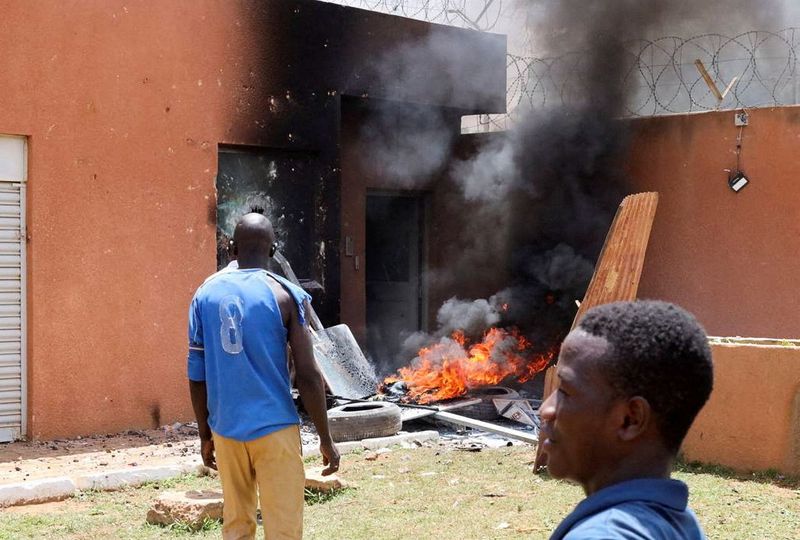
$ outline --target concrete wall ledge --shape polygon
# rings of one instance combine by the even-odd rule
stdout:
[[[711,345],[748,345],[774,347],[800,347],[800,340],[792,339],[768,338],[750,338],[737,336],[735,337],[709,337],[709,341]]]
[[[724,465],[739,471],[754,471],[773,470],[792,475],[800,474],[800,341],[794,340],[738,338],[714,338],[710,339],[715,368],[714,390],[709,401],[698,416],[684,443],[682,451],[686,460]]]

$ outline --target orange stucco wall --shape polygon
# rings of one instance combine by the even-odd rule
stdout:
[[[69,3],[1,2],[0,64],[3,86],[0,96],[0,133],[28,136],[28,405],[28,437],[47,438],[148,427],[192,418],[185,374],[187,306],[195,289],[216,267],[215,229],[217,156],[219,144],[247,145],[315,152],[323,163],[331,218],[320,228],[333,237],[327,259],[334,271],[326,274],[332,319],[338,315],[338,133],[341,94],[376,95],[404,90],[401,84],[386,88],[365,68],[374,57],[393,58],[386,52],[431,30],[429,24],[308,0],[198,0],[191,2],[89,0]],[[504,73],[505,39],[497,36],[440,27],[450,39],[495,53],[497,73]],[[503,80],[499,78],[488,101],[503,104]],[[473,99],[462,91],[459,99]]]
[[[684,442],[683,451],[687,459],[721,464],[740,470],[759,470],[774,469],[790,474],[800,474],[800,347],[796,341],[794,346],[738,344],[712,344],[715,372],[714,390],[709,401],[700,413]]]
[[[795,285],[800,272],[800,207],[797,188],[800,171],[800,107],[750,110],[750,125],[741,129],[742,147],[740,166],[752,182],[737,194],[728,187],[726,169],[736,168],[736,144],[740,129],[734,125],[734,111],[650,118],[632,121],[634,130],[628,167],[634,180],[633,191],[655,190],[661,193],[639,292],[640,297],[665,299],[676,302],[696,314],[711,335],[791,338],[800,336],[800,289]]]
[[[6,74],[0,98],[0,132],[29,136],[28,235],[28,301],[29,436],[41,438],[151,426],[192,416],[185,379],[185,322],[187,306],[195,287],[215,268],[214,208],[217,142],[241,140],[229,127],[236,124],[236,104],[250,68],[241,60],[250,46],[242,29],[247,23],[235,2],[153,3],[107,1],[74,3],[56,9],[34,9],[26,2],[3,3],[0,70]],[[216,16],[232,24],[210,24],[205,15],[210,9],[187,9],[191,6],[212,7]]]
[[[800,168],[800,107],[750,110],[749,126],[741,128],[734,126],[734,111],[728,111],[632,120],[633,133],[628,168],[633,178],[633,191],[658,190],[660,198],[639,291],[639,297],[664,299],[678,303],[694,313],[712,336],[800,337],[800,289],[795,285],[800,272],[800,208],[797,185]],[[714,345],[715,389],[685,441],[684,452],[689,459],[718,463],[743,470],[774,469],[797,474],[800,470],[800,347],[738,345]],[[736,168],[736,145],[741,133],[740,167],[752,182],[737,194],[728,187],[726,169]]]

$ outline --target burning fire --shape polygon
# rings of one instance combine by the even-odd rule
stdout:
[[[446,338],[430,347],[421,349],[411,365],[398,370],[398,375],[386,378],[384,384],[389,385],[402,380],[408,389],[405,399],[423,404],[464,395],[470,389],[498,384],[509,377],[524,383],[546,367],[554,356],[554,351],[543,354],[534,353],[530,342],[515,329],[490,328],[479,343],[470,344],[461,330],[454,332],[450,338]]]

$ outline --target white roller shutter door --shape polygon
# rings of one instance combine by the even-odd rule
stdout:
[[[26,431],[26,411],[25,318],[25,262],[26,258],[25,229],[25,196],[24,169],[19,176],[8,171],[9,160],[20,160],[24,166],[24,139],[0,136],[0,174],[0,192],[0,442],[15,440],[24,436]],[[9,152],[17,153],[17,148],[21,156],[9,156]]]

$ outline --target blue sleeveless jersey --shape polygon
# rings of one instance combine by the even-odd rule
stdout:
[[[190,380],[207,382],[209,425],[215,433],[235,440],[250,441],[299,422],[299,418],[291,396],[287,359],[287,334],[275,296],[268,282],[273,277],[286,289],[297,305],[301,324],[305,324],[305,301],[311,301],[306,292],[281,277],[260,269],[239,269],[227,268],[208,278],[196,291],[189,310],[189,339],[188,376]]]

